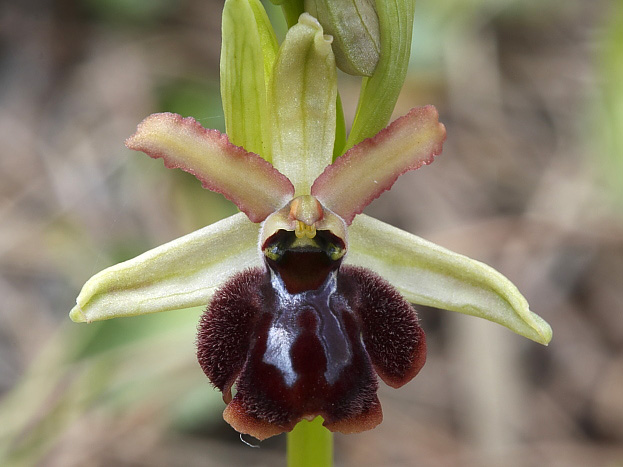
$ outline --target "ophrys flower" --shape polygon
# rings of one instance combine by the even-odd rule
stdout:
[[[359,213],[403,173],[429,163],[440,152],[446,134],[433,107],[415,108],[376,135],[356,145],[332,163],[335,137],[337,81],[330,40],[311,16],[302,15],[298,25],[291,28],[279,51],[271,56],[271,40],[267,40],[258,88],[251,88],[258,102],[243,100],[231,106],[257,104],[257,128],[227,131],[235,142],[257,151],[259,155],[233,144],[227,136],[200,126],[194,119],[167,113],[153,115],[144,120],[126,144],[164,162],[167,167],[181,168],[195,175],[206,188],[225,194],[243,212],[97,274],[86,283],[70,316],[76,321],[88,321],[210,304],[200,324],[198,356],[202,367],[229,404],[224,416],[237,430],[263,438],[291,429],[301,418],[322,415],[328,428],[349,433],[373,427],[382,419],[376,392],[376,374],[395,388],[409,381],[425,363],[425,338],[409,303],[418,303],[480,316],[502,324],[538,342],[547,343],[552,336],[548,324],[529,310],[526,301],[506,278],[487,266],[451,252]],[[232,384],[238,391],[232,399]]]

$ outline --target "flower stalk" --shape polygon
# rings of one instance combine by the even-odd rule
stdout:
[[[333,463],[333,436],[331,432],[323,426],[321,417],[318,417],[311,421],[304,420],[298,423],[294,429],[287,435],[287,463],[289,467],[330,467]]]

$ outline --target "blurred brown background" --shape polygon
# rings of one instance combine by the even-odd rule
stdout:
[[[450,312],[420,308],[429,343],[428,363],[417,378],[401,390],[380,389],[386,421],[377,429],[361,435],[336,436],[336,465],[351,466],[623,466],[623,1],[418,0],[411,69],[395,114],[404,114],[412,106],[435,103],[449,132],[444,152],[433,165],[402,177],[392,191],[371,205],[366,212],[445,246],[489,263],[510,277],[555,331],[548,349],[492,324]],[[0,2],[0,466],[138,466],[285,465],[285,437],[274,438],[252,450],[221,419],[223,404],[202,374],[193,354],[198,309],[85,325],[71,324],[67,315],[82,284],[96,271],[236,212],[222,197],[203,190],[193,177],[125,149],[122,142],[146,114],[166,110],[194,116],[205,126],[224,130],[218,85],[221,1],[202,0],[29,0]],[[358,80],[341,75],[341,89],[349,122],[356,102]]]

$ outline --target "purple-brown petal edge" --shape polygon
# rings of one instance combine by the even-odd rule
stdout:
[[[241,211],[245,213],[252,222],[261,222],[270,214],[285,205],[294,195],[294,187],[288,178],[259,156],[231,143],[226,135],[216,130],[203,128],[193,117],[184,118],[177,114],[169,113],[161,113],[148,116],[138,125],[136,133],[126,140],[126,146],[130,149],[141,151],[153,158],[162,158],[167,168],[179,168],[194,175],[206,189],[223,194],[228,199],[236,204]]]
[[[438,121],[438,113],[434,106],[426,106],[412,109],[408,114],[397,119],[373,137],[365,140],[352,148],[325,169],[312,185],[311,192],[322,204],[343,218],[349,226],[356,215],[362,212],[365,207],[385,191],[389,190],[398,177],[406,172],[431,163],[436,155],[440,155],[446,136],[445,126]]]

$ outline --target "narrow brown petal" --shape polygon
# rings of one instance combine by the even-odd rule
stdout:
[[[391,187],[398,177],[409,170],[414,170],[433,161],[434,156],[440,154],[446,135],[445,127],[438,120],[438,113],[433,106],[413,108],[408,114],[396,120],[373,137],[365,140],[352,148],[325,169],[312,185],[311,192],[324,206],[342,217],[349,226],[356,214],[360,214],[367,205]]]
[[[259,156],[231,143],[226,135],[214,130],[204,128],[191,117],[184,118],[179,115],[171,113],[152,114],[138,125],[137,132],[125,142],[128,148],[144,152],[152,158],[162,158],[167,168],[179,168],[192,174],[200,180],[204,188],[220,193],[233,202],[245,213],[252,222],[261,222],[270,214],[283,207],[293,197],[294,187],[288,178]]]

